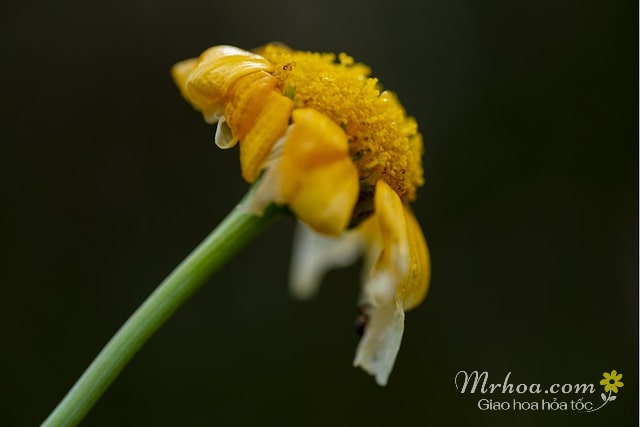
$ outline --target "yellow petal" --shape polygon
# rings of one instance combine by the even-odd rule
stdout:
[[[325,115],[313,109],[306,108],[293,110],[292,117],[294,125],[289,136],[290,141],[295,139],[295,143],[287,144],[285,151],[287,155],[296,160],[295,167],[306,169],[324,165],[334,161],[344,159],[349,151],[348,141],[345,133],[339,126]]]
[[[182,95],[185,99],[189,100],[186,88],[187,79],[192,70],[196,67],[197,62],[197,58],[192,58],[176,63],[171,69],[171,74]]]
[[[238,80],[234,87],[231,99],[225,106],[224,113],[226,121],[233,133],[235,139],[242,140],[254,125],[260,112],[267,101],[269,101],[270,95],[275,89],[277,80],[267,72],[259,71],[248,75]]]
[[[430,278],[430,262],[428,248],[419,224],[408,206],[404,205],[395,191],[381,179],[376,185],[374,200],[374,214],[358,227],[368,248],[365,261],[365,268],[369,273],[364,280],[364,296],[367,302],[374,306],[385,304],[395,296],[403,304],[404,310],[412,309],[421,303],[426,295]]]
[[[326,165],[308,170],[304,175],[300,177],[298,190],[290,197],[289,206],[296,216],[314,228],[318,232],[329,235],[339,235],[345,230],[351,219],[351,214],[357,198],[358,186],[357,172],[350,159],[346,158]]]
[[[281,178],[280,199],[288,204],[298,218],[320,233],[337,235],[344,231],[348,224],[356,201],[359,187],[357,170],[349,156],[347,139],[343,130],[326,116],[312,109],[296,109],[292,113],[293,124],[285,140],[282,156],[277,168]]]
[[[224,105],[231,97],[234,85],[243,77],[258,71],[273,72],[273,66],[267,60],[260,56],[231,46],[216,46],[207,50],[200,55],[195,66],[190,72],[186,79],[184,92],[186,93],[186,97],[195,107],[203,112],[210,122],[223,111]],[[187,65],[182,65],[178,70],[184,69]]]
[[[409,246],[403,205],[397,193],[384,180],[379,180],[376,184],[374,199],[374,213],[371,219],[364,222],[362,229],[366,237],[370,242],[366,258],[366,270],[369,274],[364,277],[364,298],[368,304],[376,307],[387,304],[395,300],[398,285],[405,277],[409,268]]]
[[[293,106],[293,101],[275,92],[271,92],[268,96],[263,107],[257,116],[253,127],[240,142],[240,161],[243,178],[248,182],[254,182],[262,168],[275,142],[284,135],[289,124],[289,120]]]
[[[409,208],[405,205],[404,212],[407,229],[409,248],[409,270],[404,280],[398,285],[397,296],[403,300],[405,310],[409,310],[419,305],[424,299],[427,292],[430,279],[430,259],[427,245],[420,226],[415,217]]]
[[[381,270],[386,270],[400,281],[404,278],[408,270],[409,264],[408,237],[403,205],[397,193],[383,180],[379,180],[376,184],[374,199],[374,210],[380,233],[383,250],[378,261],[376,269]]]

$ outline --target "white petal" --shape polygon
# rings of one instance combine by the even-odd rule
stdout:
[[[374,309],[367,326],[364,335],[359,344],[354,362],[354,367],[360,367],[370,374],[375,376],[376,382],[382,386],[386,385],[400,347],[404,326],[404,312],[401,302],[397,300]]]
[[[375,307],[389,304],[395,299],[396,289],[397,277],[386,270],[379,270],[373,274],[364,286],[364,300]]]
[[[231,129],[226,122],[224,116],[219,119],[216,130],[215,137],[215,142],[218,147],[223,149],[227,149],[233,147],[237,143],[237,139],[233,138],[233,134]]]
[[[313,296],[316,292],[323,276],[329,269],[351,265],[361,255],[363,244],[362,238],[357,231],[349,231],[338,237],[331,237],[318,234],[300,221],[295,233],[290,274],[291,291],[297,298],[307,299]]]
[[[202,111],[203,117],[206,123],[209,124],[216,124],[223,116],[223,110],[221,109],[217,109],[213,110],[204,110]]]

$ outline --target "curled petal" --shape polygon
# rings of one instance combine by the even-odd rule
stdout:
[[[248,182],[254,182],[263,166],[276,141],[284,135],[289,124],[289,119],[293,107],[293,103],[290,99],[272,91],[267,97],[266,102],[256,118],[255,125],[240,142],[240,161],[243,178]]]
[[[250,74],[261,71],[270,72],[274,69],[273,65],[261,56],[235,47],[222,45],[213,47],[205,51],[196,59],[190,59],[176,64],[172,69],[172,75],[182,94],[196,109],[202,112],[205,119],[208,123],[216,123],[224,113],[225,103],[231,99],[233,89],[240,79]]]
[[[219,119],[217,124],[215,136],[215,142],[218,147],[224,149],[232,148],[237,142],[237,138],[235,138],[231,129],[228,125],[224,116]]]
[[[407,228],[409,255],[409,268],[405,277],[398,286],[397,293],[398,297],[403,301],[405,311],[413,308],[419,305],[424,299],[428,290],[430,278],[430,259],[427,245],[423,234],[419,224],[408,206],[404,206],[404,215]]]
[[[378,307],[373,311],[364,335],[358,346],[354,362],[354,367],[359,367],[375,377],[377,383],[382,386],[386,385],[391,372],[401,343],[404,327],[404,312],[401,301],[393,300],[382,306]]]
[[[186,87],[186,83],[190,73],[196,66],[198,61],[197,58],[192,58],[176,63],[171,69],[171,74],[173,79],[181,93],[184,98],[188,100],[188,96]]]
[[[391,300],[396,295],[396,285],[404,279],[409,269],[409,246],[403,205],[399,197],[385,181],[379,180],[376,185],[374,200],[375,217],[377,224],[380,245],[382,249],[364,288],[368,302],[376,306],[384,304]]]
[[[347,138],[342,129],[325,115],[314,110],[305,108],[293,110],[292,115],[293,123],[282,140],[282,153],[268,169],[257,190],[253,200],[249,206],[249,211],[261,211],[269,201],[288,205],[298,218],[319,233],[337,236],[345,230],[350,220],[358,193],[358,173],[349,156]],[[241,152],[246,141],[241,142]]]
[[[346,135],[342,129],[325,115],[312,109],[296,109],[292,115],[293,125],[284,146],[280,168],[283,179],[282,184],[282,197],[289,202],[290,207],[298,217],[317,231],[329,235],[337,235],[344,231],[349,223],[358,192],[358,173],[348,154],[349,149]]]
[[[332,162],[348,158],[349,147],[347,136],[339,126],[326,115],[310,108],[300,108],[293,111],[292,118],[294,125],[288,138],[291,142],[285,148],[285,152],[291,160],[295,160],[295,164],[290,166],[306,170],[312,168],[321,167]]]
[[[405,219],[404,216],[404,207],[397,193],[383,180],[379,180],[376,185],[376,190],[374,198],[374,208],[380,231],[382,243],[384,249],[381,255],[381,262],[386,269],[393,270],[396,276],[401,277],[406,274],[408,267],[408,239]]]
[[[417,221],[407,206],[402,203],[398,195],[381,179],[376,185],[374,200],[375,214],[360,226],[360,231],[367,242],[368,253],[364,264],[369,274],[364,278],[363,301],[371,310],[371,318],[359,345],[354,363],[376,377],[376,381],[381,385],[385,385],[394,363],[401,342],[404,318],[404,311],[414,307],[421,302],[427,291],[430,272],[428,251],[423,234]]]
[[[187,93],[191,102],[198,106],[204,107],[219,104],[230,98],[232,88],[240,78],[257,71],[273,72],[273,65],[261,56],[235,47],[222,45],[213,47],[203,52],[198,59],[197,64],[188,77],[186,84]]]
[[[252,128],[255,124],[258,117],[265,104],[271,101],[271,97],[269,95],[275,91],[277,80],[267,72],[263,71],[259,71],[250,74],[239,79],[235,85],[233,91],[230,101],[226,103],[224,111],[225,118],[233,132],[236,139],[242,140]]]
[[[289,206],[294,213],[318,231],[327,235],[338,235],[345,230],[350,220],[352,210],[356,200],[358,187],[357,173],[349,159],[329,163],[326,167],[312,169],[300,179],[298,189],[292,193],[289,199]]]

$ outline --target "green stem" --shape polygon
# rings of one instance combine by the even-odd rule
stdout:
[[[130,360],[143,345],[176,310],[219,268],[233,255],[266,228],[283,209],[273,206],[268,207],[262,216],[247,213],[242,208],[242,201],[222,222],[155,290],[133,314],[107,344],[59,404],[42,425],[47,427],[60,426],[74,426],[79,423]]]

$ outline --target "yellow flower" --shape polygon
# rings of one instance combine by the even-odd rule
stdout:
[[[600,385],[604,385],[605,392],[614,391],[612,392],[617,393],[619,387],[623,387],[624,384],[620,381],[622,377],[622,374],[617,374],[617,370],[612,370],[611,373],[604,372],[603,374],[604,378],[600,381]]]
[[[416,190],[423,184],[422,139],[414,119],[408,116],[393,93],[382,91],[377,79],[369,77],[369,68],[343,53],[339,55],[295,51],[281,45],[271,44],[251,52],[228,46],[214,46],[195,58],[180,62],[173,67],[172,74],[184,97],[212,124],[217,123],[215,142],[220,148],[230,148],[239,142],[241,173],[247,182],[260,181],[246,209],[258,213],[271,203],[287,205],[301,223],[296,235],[291,272],[292,291],[304,299],[314,294],[325,270],[353,262],[362,253],[365,257],[361,306],[368,321],[353,364],[376,376],[378,384],[386,384],[400,345],[404,324],[404,312],[418,305],[426,295],[430,273],[429,255],[423,234],[408,205],[416,196]]]

